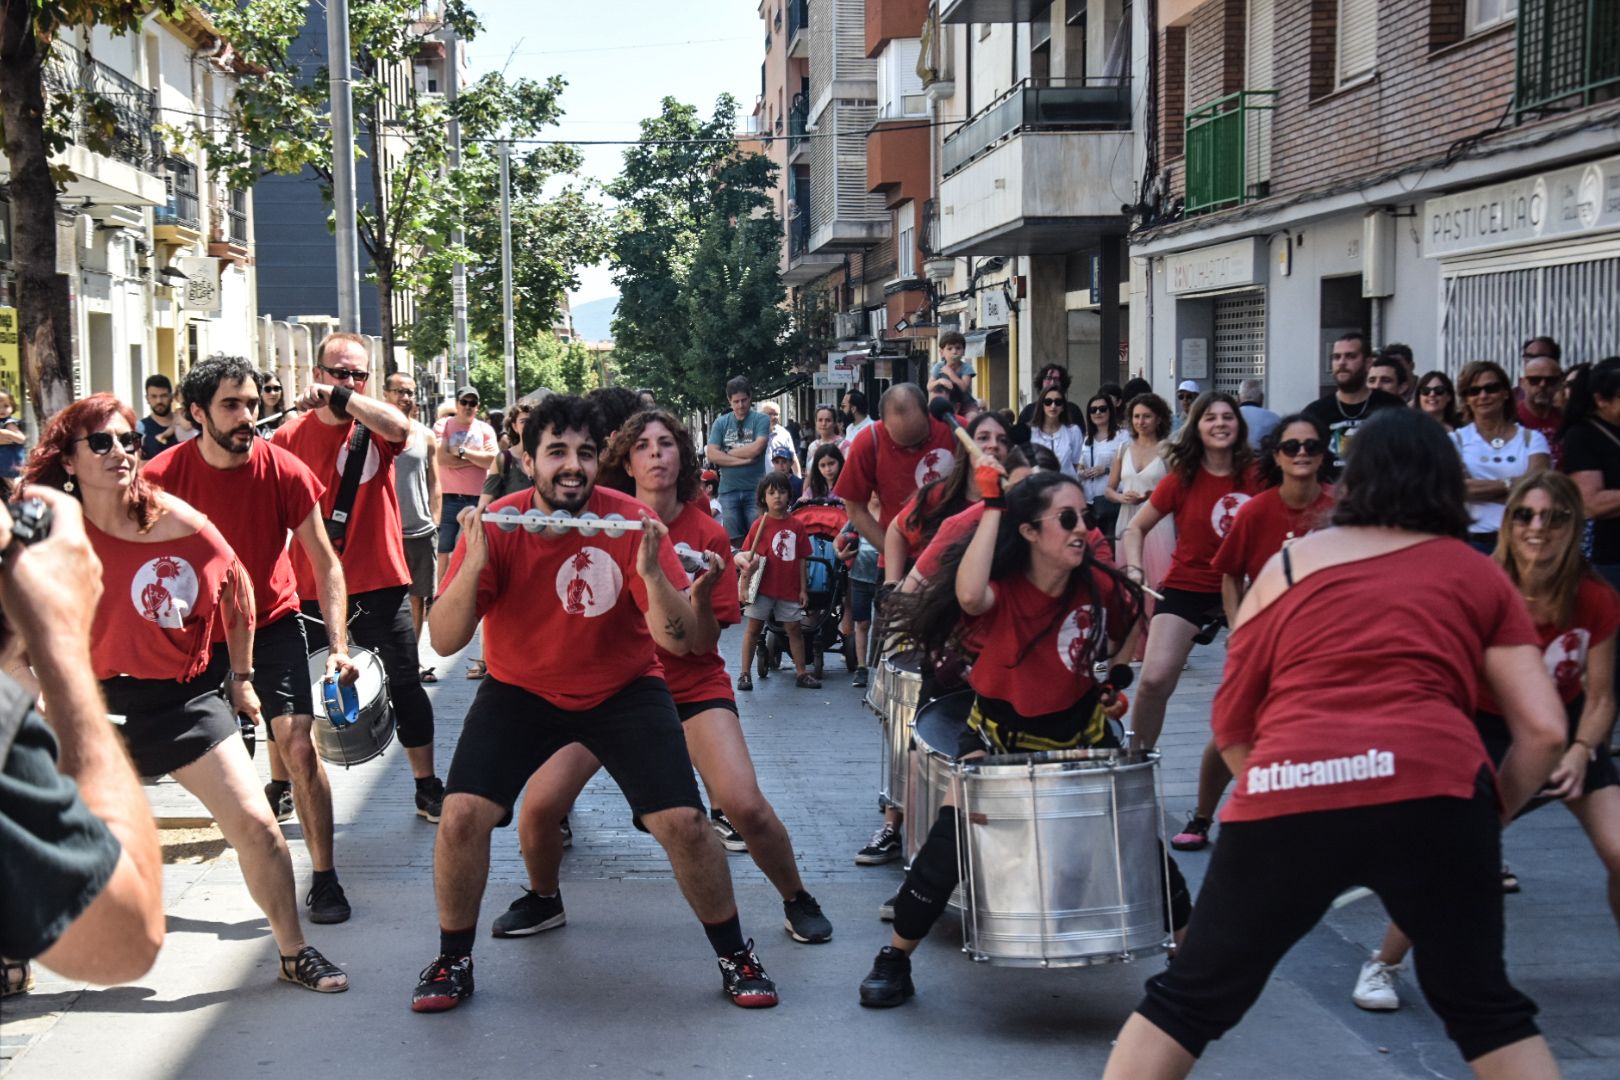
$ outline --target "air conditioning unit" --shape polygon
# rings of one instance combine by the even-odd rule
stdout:
[[[859,338],[864,335],[865,327],[865,313],[860,311],[842,312],[835,313],[835,335],[839,340]]]

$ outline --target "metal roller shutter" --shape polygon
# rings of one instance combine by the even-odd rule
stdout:
[[[1265,380],[1265,293],[1259,289],[1220,296],[1214,299],[1215,345],[1214,349],[1213,388],[1236,395],[1243,381],[1252,378]]]
[[[1441,333],[1442,368],[1453,374],[1472,359],[1493,359],[1517,376],[1521,344],[1535,335],[1551,336],[1562,345],[1565,365],[1594,361],[1620,353],[1620,257],[1446,277]]]

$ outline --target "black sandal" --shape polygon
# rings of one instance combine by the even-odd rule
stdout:
[[[1509,868],[1507,864],[1503,864],[1500,873],[1501,886],[1503,894],[1518,894],[1521,890],[1521,885],[1518,876]]]
[[[280,956],[280,979],[319,993],[336,993],[346,991],[349,987],[346,973],[329,961],[312,946],[306,945],[294,956]],[[345,980],[342,984],[322,986],[320,980],[333,977],[341,977]]]

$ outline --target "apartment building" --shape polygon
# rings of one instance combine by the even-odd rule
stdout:
[[[1326,359],[1332,338],[1349,327],[1369,331],[1375,344],[1405,342],[1413,348],[1420,371],[1491,358],[1516,373],[1522,341],[1546,333],[1563,343],[1566,365],[1620,353],[1620,164],[1614,132],[1620,117],[1620,6],[1555,0],[1161,0],[1156,6],[1156,118],[1148,148],[1152,183],[1129,249],[1144,288],[1132,297],[1132,335],[1159,386],[1187,376],[1229,391],[1247,377],[1263,378],[1272,407],[1289,408],[1315,397],[1330,382]]]
[[[145,378],[159,372],[177,380],[195,359],[219,351],[251,356],[259,351],[252,196],[213,176],[202,153],[164,135],[164,130],[223,123],[236,82],[243,75],[225,42],[200,9],[183,3],[173,16],[149,17],[138,32],[117,36],[98,26],[55,42],[43,72],[47,95],[80,94],[68,126],[72,141],[52,162],[70,173],[57,201],[58,274],[68,304],[76,395],[108,391],[129,402],[141,402]],[[14,323],[16,281],[10,271],[8,240],[0,240],[0,323]],[[85,110],[92,96],[112,112],[111,138],[91,143]],[[0,382],[18,391],[14,357],[0,355]],[[11,237],[10,221],[0,221],[0,238]],[[0,157],[0,186],[9,168]],[[0,198],[0,218],[11,208]]]

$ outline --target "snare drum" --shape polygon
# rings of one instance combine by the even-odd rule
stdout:
[[[922,657],[919,652],[910,651],[886,657],[879,666],[877,683],[883,685],[882,740],[882,760],[880,780],[880,803],[886,806],[904,807],[912,724],[921,695],[922,673]]]
[[[320,758],[331,764],[347,767],[363,763],[381,755],[394,738],[395,718],[388,692],[386,673],[377,654],[364,649],[350,648],[348,657],[360,673],[353,688],[357,695],[359,706],[355,723],[344,724],[342,715],[334,720],[327,715],[322,684],[330,649],[321,649],[310,655],[309,663],[314,709],[312,736],[314,747]]]

